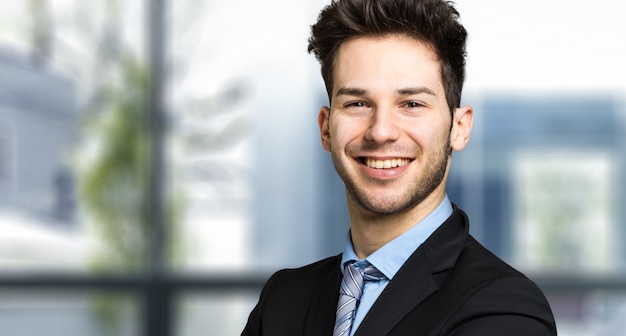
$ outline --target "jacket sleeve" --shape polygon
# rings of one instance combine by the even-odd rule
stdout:
[[[454,336],[498,336],[502,335],[513,336],[550,336],[557,335],[556,327],[551,309],[541,290],[531,281],[526,278],[513,277],[500,279],[479,289],[472,295],[451,315],[446,329],[440,334]]]

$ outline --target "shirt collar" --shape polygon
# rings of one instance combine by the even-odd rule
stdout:
[[[377,250],[365,259],[387,277],[390,281],[400,268],[416,249],[423,244],[438,227],[452,214],[453,210],[451,203],[446,194],[444,198],[437,208],[421,221],[402,234],[386,244]],[[346,264],[361,260],[357,257],[352,244],[350,232],[349,230],[347,237],[341,262],[341,271],[343,272]]]

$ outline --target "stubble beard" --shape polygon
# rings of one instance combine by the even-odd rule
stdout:
[[[410,183],[405,189],[404,193],[398,196],[374,195],[369,194],[366,190],[357,184],[351,176],[347,173],[338,156],[331,150],[331,154],[334,166],[338,174],[344,182],[348,195],[362,208],[375,215],[392,215],[404,212],[420,204],[440,186],[444,179],[446,174],[450,152],[450,141],[449,136],[446,142],[428,161],[421,174],[414,179]],[[392,181],[379,181],[374,182],[383,185],[392,183]]]

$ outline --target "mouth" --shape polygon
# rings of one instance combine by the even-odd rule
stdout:
[[[381,159],[377,159],[365,157],[361,157],[360,159],[363,164],[370,168],[375,169],[391,169],[401,167],[406,165],[410,163],[412,159],[403,158]]]

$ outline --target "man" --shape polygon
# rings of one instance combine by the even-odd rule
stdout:
[[[279,271],[268,280],[242,334],[271,336],[290,335],[508,335],[556,335],[555,321],[545,297],[533,282],[489,252],[468,234],[469,221],[464,212],[448,201],[445,189],[452,151],[460,151],[466,146],[472,129],[473,111],[469,106],[459,107],[464,76],[466,33],[452,4],[443,0],[335,0],[322,11],[309,39],[309,49],[320,61],[331,107],[321,107],[318,119],[323,149],[330,152],[336,170],[345,183],[351,229],[343,253],[301,268]]]

